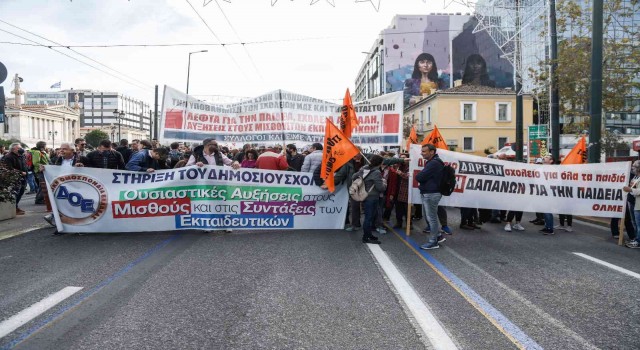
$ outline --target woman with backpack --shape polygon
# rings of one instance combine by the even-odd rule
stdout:
[[[386,183],[383,178],[380,167],[384,159],[378,155],[372,155],[369,165],[364,166],[354,175],[352,179],[363,178],[365,190],[369,193],[363,202],[364,211],[363,234],[362,241],[365,243],[380,244],[381,242],[372,233],[374,226],[374,222],[377,212],[380,194],[386,190]]]

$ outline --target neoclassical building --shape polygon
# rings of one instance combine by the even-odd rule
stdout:
[[[79,110],[71,108],[65,105],[25,105],[7,104],[5,111],[5,119],[0,125],[0,138],[7,140],[18,140],[32,147],[39,141],[46,141],[48,146],[53,148],[57,147],[63,142],[74,142],[75,138],[80,137],[80,115]]]

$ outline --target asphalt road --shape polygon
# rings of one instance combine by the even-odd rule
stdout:
[[[83,289],[0,339],[0,348],[35,349],[155,349],[198,348],[209,349],[420,349],[433,347],[366,245],[360,243],[361,232],[313,231],[206,233],[190,231],[136,234],[100,234],[51,236],[52,229],[40,229],[0,241],[0,320],[6,320],[44,298],[70,285]],[[506,349],[527,348],[564,349],[640,349],[640,279],[595,263],[573,253],[582,253],[640,274],[640,251],[616,246],[606,230],[574,223],[575,232],[544,236],[536,231],[541,227],[526,224],[527,231],[506,233],[502,225],[485,224],[481,230],[454,233],[440,249],[424,253],[411,244],[424,242],[424,235],[417,233],[406,239],[398,232],[381,236],[381,247],[460,349]],[[457,210],[449,210],[451,223],[457,223]]]

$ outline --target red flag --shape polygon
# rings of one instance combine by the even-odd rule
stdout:
[[[432,144],[438,148],[448,150],[447,144],[437,128],[434,124],[434,128],[430,134],[422,141],[421,145]]]
[[[348,87],[343,100],[343,105],[341,109],[341,115],[339,120],[340,128],[342,132],[347,138],[351,138],[353,128],[354,128],[358,125],[358,121],[356,115],[351,98],[350,93]]]
[[[415,127],[415,125],[413,125],[410,132],[409,138],[407,139],[406,150],[409,151],[410,145],[413,144],[418,144],[418,140],[417,133]]]
[[[563,160],[560,165],[579,164],[585,164],[587,156],[586,139],[584,135],[582,137],[570,152]]]
[[[323,156],[320,173],[322,179],[325,179],[325,184],[330,192],[335,192],[334,176],[334,172],[360,152],[357,147],[327,118],[326,122],[323,152]]]

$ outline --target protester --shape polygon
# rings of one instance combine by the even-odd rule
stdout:
[[[236,161],[232,161],[219,151],[217,141],[213,138],[208,138],[203,140],[203,144],[195,148],[187,163],[187,166],[197,165],[197,166],[201,167],[207,164],[221,166],[225,165],[230,166],[236,169],[240,168],[240,164]]]
[[[553,214],[549,213],[545,213],[543,214],[544,218],[544,228],[539,232],[541,232],[545,235],[554,235],[554,229]],[[555,164],[555,160],[552,155],[548,155],[543,158],[543,164],[547,165],[551,165]]]
[[[348,202],[348,213],[350,225],[346,226],[344,230],[349,231],[359,230],[362,226],[361,225],[361,202],[356,201],[349,197]],[[353,167],[353,172],[356,173],[363,167],[365,162],[364,158],[361,153],[357,153],[349,162]],[[350,187],[352,180],[348,182]]]
[[[168,166],[170,168],[174,168],[179,161],[183,158],[183,154],[179,149],[180,145],[178,142],[174,142],[170,144],[170,148],[169,153],[167,160]]]
[[[167,160],[170,151],[164,147],[160,147],[153,149],[144,149],[133,155],[130,161],[126,164],[125,168],[126,170],[146,172],[150,173],[160,169],[168,169]]]
[[[640,201],[638,198],[640,195],[640,160],[633,163],[632,170],[635,170],[635,175],[631,182],[629,186],[623,187],[623,191],[627,192],[631,194],[635,197],[634,213],[635,223],[635,231],[633,234],[629,231],[627,232],[629,236],[630,241],[626,243],[626,247],[637,249],[635,248],[640,248]]]
[[[233,159],[234,160],[240,163],[242,163],[242,162],[246,156],[246,153],[250,150],[252,149],[252,145],[247,143],[243,145],[242,150],[242,151],[237,153]],[[255,151],[256,155],[255,159],[257,159],[257,151],[256,153]]]
[[[385,191],[386,185],[382,177],[380,166],[384,159],[378,155],[373,155],[370,161],[370,164],[361,168],[360,171],[354,174],[352,180],[354,180],[359,177],[363,178],[365,188],[368,192],[367,198],[363,201],[364,211],[363,233],[362,242],[365,243],[380,244],[381,242],[372,233],[375,217],[377,211],[379,196],[381,192]]]
[[[25,191],[26,185],[27,168],[24,159],[24,150],[20,143],[12,143],[9,147],[9,153],[8,153],[2,157],[1,162],[9,168],[20,172],[19,187],[12,191],[15,197],[16,215],[24,215],[25,211],[19,208],[19,203]]]
[[[626,205],[626,209],[624,217],[624,223],[625,229],[629,238],[627,245],[637,240],[636,233],[634,214],[635,200],[635,196],[629,192],[626,197],[627,202]],[[640,168],[640,160],[637,160],[632,163],[629,184],[627,185],[632,186],[639,179],[636,175],[636,173]],[[612,218],[610,222],[610,227],[613,240],[614,239],[618,239],[620,234],[619,225],[620,218]]]
[[[121,170],[125,170],[125,164],[122,155],[116,151],[111,149],[111,142],[105,139],[101,141],[96,150],[89,152],[86,157],[81,157],[81,162],[85,167],[94,168],[99,168]]]
[[[87,156],[89,152],[90,151],[86,149],[86,142],[84,138],[76,138],[74,143],[76,148],[76,154],[81,157],[83,157]]]
[[[119,145],[120,146],[114,149],[121,154],[126,165],[127,162],[128,163],[131,158],[133,154],[133,150],[128,146],[128,140],[126,139],[121,139]]]
[[[277,153],[273,147],[269,147],[265,152],[258,156],[256,163],[256,168],[260,169],[269,170],[287,170],[288,166],[286,158],[283,154]]]
[[[33,167],[33,169],[38,185],[36,188],[36,193],[35,204],[45,204],[46,184],[43,173],[40,170],[40,166],[50,164],[50,159],[49,155],[46,150],[46,142],[42,141],[36,142],[36,146],[29,151],[31,155],[31,160]]]
[[[60,155],[53,164],[54,165],[65,167],[83,167],[83,165],[80,161],[80,157],[75,153],[74,149],[70,143],[63,142],[60,146]],[[53,214],[48,214],[44,216],[44,220],[50,224],[50,225],[55,227],[54,218]],[[41,171],[45,172],[48,166],[41,166]],[[57,231],[53,234],[59,234]]]
[[[255,168],[258,155],[256,151],[252,149],[249,149],[245,151],[243,158],[244,158],[241,163],[241,167],[244,168]]]
[[[286,146],[287,158],[287,162],[289,165],[289,170],[296,171],[300,172],[305,158],[302,154],[297,153],[297,147],[293,144],[289,144]]]
[[[313,173],[315,169],[321,165],[322,161],[323,154],[322,149],[323,151],[323,145],[319,143],[315,143],[310,147],[311,153],[305,157],[301,168],[301,172]]]
[[[414,177],[419,184],[419,188],[422,201],[423,215],[426,217],[431,228],[440,228],[437,214],[438,208],[438,204],[442,196],[439,190],[444,164],[436,153],[438,149],[432,144],[427,144],[422,147],[421,156],[427,160],[422,171]],[[439,237],[439,230],[433,229],[426,244],[422,245],[420,249],[435,249],[439,248],[439,242],[445,241]]]

